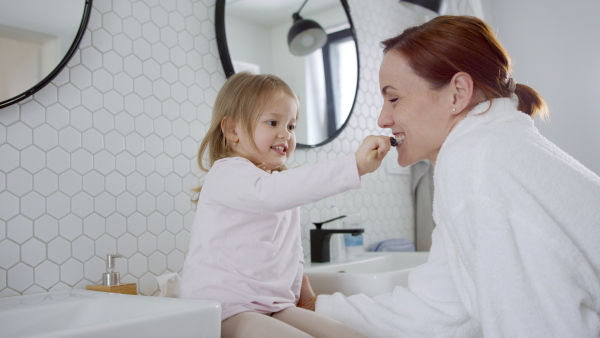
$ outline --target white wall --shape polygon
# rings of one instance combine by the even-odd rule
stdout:
[[[485,19],[493,26],[514,62],[516,81],[527,84],[537,90],[548,102],[550,109],[550,123],[535,122],[541,133],[594,172],[600,175],[600,108],[600,24],[598,17],[600,11],[600,0],[549,1],[545,0],[484,0]]]
[[[67,66],[52,82],[27,100],[0,110],[0,297],[74,288],[84,288],[86,284],[98,283],[105,269],[104,260],[107,253],[117,252],[125,256],[115,264],[125,283],[136,282],[142,295],[157,293],[156,275],[181,269],[189,240],[189,231],[194,214],[189,191],[199,182],[195,154],[208,124],[215,95],[226,80],[218,56],[214,27],[215,0],[154,1],[150,0],[96,0],[88,28],[79,49]],[[332,142],[320,148],[296,150],[290,166],[306,165],[353,152],[366,135],[383,132],[375,125],[381,104],[377,74],[382,56],[379,41],[403,29],[414,19],[394,0],[350,0],[358,36],[361,66],[357,104],[347,128]],[[330,205],[334,203],[344,212],[361,212],[366,245],[388,238],[413,238],[413,210],[409,195],[410,181],[408,176],[387,174],[383,169],[362,178],[362,188],[301,207],[304,254],[309,257],[309,230],[312,222],[324,220],[331,216]]]

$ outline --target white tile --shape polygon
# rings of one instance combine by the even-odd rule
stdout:
[[[24,170],[19,168],[7,174],[7,190],[18,196],[23,196],[31,190],[33,186],[33,175]]]
[[[182,270],[183,268],[183,263],[185,259],[184,255],[181,251],[177,250],[173,250],[175,251],[170,252],[167,257],[167,262],[168,270],[174,272],[178,272]],[[186,251],[187,253],[187,248]]]
[[[9,268],[18,263],[20,259],[20,255],[19,250],[20,250],[20,246],[9,240],[5,239],[0,242],[0,252],[2,252],[2,255],[0,255],[0,265],[4,269]]]
[[[27,264],[34,267],[38,265],[46,259],[46,244],[34,238],[33,238],[21,245],[21,260]]]
[[[113,195],[113,196],[117,196],[125,191],[126,187],[126,182],[125,178],[121,173],[113,171],[107,175],[105,181],[106,191]]]
[[[158,289],[157,281],[156,280],[156,276],[150,273],[145,273],[139,280],[139,284],[138,286],[140,294],[148,296],[153,296],[156,292]]]
[[[94,284],[100,284],[102,281],[102,273],[106,273],[106,269],[105,256],[102,258],[95,256],[88,260],[84,264],[84,278],[88,280]]]
[[[154,131],[156,135],[162,139],[163,139],[170,135],[171,133],[171,123],[164,116],[160,116],[154,120]]]
[[[146,217],[141,214],[142,213],[136,212],[135,213],[128,217],[127,220],[127,231],[131,234],[137,238],[138,237],[146,230]]]
[[[32,146],[25,149],[21,152],[21,167],[31,173],[36,173],[43,169],[45,165],[46,159],[46,153],[41,150],[36,146]],[[2,155],[0,150],[0,159],[1,157],[3,162],[6,159]]]
[[[150,20],[150,10],[147,3],[145,2],[140,2],[142,1],[133,3],[132,8],[132,13],[135,19],[142,23],[146,22]]]
[[[159,27],[165,27],[168,23],[168,16],[167,12],[161,7],[158,6],[151,8],[151,21]]]
[[[154,172],[154,159],[147,153],[142,153],[140,156],[136,157],[136,169],[143,175],[148,175],[153,172]],[[148,143],[145,144],[148,146]]]
[[[148,269],[148,261],[147,257],[139,253],[136,253],[131,257],[127,260],[128,266],[128,273],[138,278],[142,277],[144,273],[146,273]]]
[[[61,264],[67,260],[71,255],[71,243],[61,237],[57,237],[50,242],[47,247],[48,253],[48,259],[57,264]]]
[[[95,249],[96,255],[98,255],[102,257],[106,257],[106,254],[113,253],[117,252],[116,251],[116,239],[112,237],[107,234],[105,234],[95,241]],[[121,266],[122,263],[115,263],[120,266]]]
[[[19,292],[23,292],[33,284],[33,268],[30,267],[22,263],[18,263],[18,264],[8,270],[7,279],[7,286]]]
[[[85,192],[78,192],[71,200],[71,210],[72,214],[81,217],[79,218],[84,218],[93,213],[94,211],[94,200],[90,195]],[[85,188],[85,181],[84,186]]]
[[[46,199],[46,210],[48,214],[58,219],[62,218],[69,213],[71,209],[70,206],[70,201],[68,197],[64,194],[59,191],[51,195]]]
[[[131,193],[135,196],[138,196],[145,191],[145,177],[143,176],[138,172],[134,172],[133,174],[127,176],[127,191]]]
[[[45,87],[34,94],[34,100],[38,102],[43,106],[47,107],[57,102],[58,98],[57,91],[57,87],[53,83],[49,83]]]
[[[137,253],[137,239],[130,234],[126,233],[122,235],[117,239],[117,249],[119,253],[125,257],[130,257]]]
[[[18,150],[22,150],[31,145],[33,141],[33,133],[32,129],[28,126],[21,122],[17,122],[7,128],[7,143]]]
[[[119,34],[122,30],[122,19],[114,12],[108,12],[102,15],[102,22],[103,26],[107,31],[110,35],[115,35]]]
[[[43,288],[48,289],[54,285],[59,279],[59,266],[51,261],[44,261],[34,269],[35,283],[36,284]]]
[[[8,172],[18,167],[19,163],[19,152],[14,148],[8,144],[0,144],[0,158],[2,158],[2,161],[0,161],[0,169],[4,172]]]
[[[71,214],[59,220],[59,233],[61,237],[67,240],[72,241],[82,235],[83,231],[83,222],[81,218]],[[76,196],[79,197],[75,201],[81,196]]]
[[[95,168],[99,173],[103,175],[107,175],[111,172],[115,170],[115,156],[106,150],[102,150],[94,155],[94,160]]]
[[[152,95],[152,84],[149,79],[144,76],[140,76],[134,79],[134,89],[137,94],[142,98],[146,98]]]
[[[106,218],[102,217],[96,213],[93,213],[83,219],[83,233],[88,237],[95,240],[101,236],[105,233],[105,226]]]
[[[147,228],[150,233],[154,235],[158,235],[166,230],[166,220],[165,216],[157,212],[153,212],[147,219]]]
[[[34,142],[37,146],[43,150],[47,151],[57,146],[58,144],[58,132],[53,128],[46,124],[35,128],[33,134]]]
[[[190,239],[190,233],[186,231],[182,231],[176,234],[176,248],[181,251],[184,252],[188,252],[189,243]]]
[[[133,195],[128,192],[124,192],[117,196],[116,201],[117,204],[116,209],[120,214],[127,217],[133,214],[136,210],[136,199]]]
[[[58,88],[58,96],[61,104],[67,108],[72,109],[81,104],[81,91],[73,85],[68,83]]]
[[[34,191],[32,191],[21,198],[21,211],[22,215],[23,215],[31,220],[34,220],[40,217],[44,214],[46,210],[45,205],[45,198],[38,193]]]
[[[157,238],[157,249],[164,254],[168,254],[175,249],[175,235],[169,232],[165,231],[160,234]]]
[[[114,85],[113,81],[113,77],[105,68],[101,68],[93,72],[92,77],[92,81],[95,89],[96,89],[102,93],[105,93],[112,89]]]
[[[94,254],[94,242],[89,238],[85,236],[81,236],[73,241],[72,246],[72,254],[75,259],[82,263],[88,261]]]
[[[92,32],[92,41],[94,48],[98,49],[100,52],[104,53],[110,51],[112,48],[112,37],[105,29],[101,28]]]
[[[70,162],[70,155],[63,149],[58,147],[51,150],[47,153],[46,159],[46,163],[47,167],[55,173],[60,174],[64,172],[69,168],[69,164],[73,165],[73,162]],[[78,150],[74,152],[76,154],[80,151]],[[84,153],[86,152],[80,149]]]
[[[136,56],[142,61],[151,58],[151,47],[150,43],[146,40],[142,38],[137,38],[133,43],[133,51]]]
[[[126,73],[122,72],[120,73],[115,75],[114,80],[115,85],[115,89],[119,94],[124,96],[133,92],[134,88],[133,87],[133,78]]]
[[[162,79],[157,79],[159,80],[155,80],[152,84],[153,95],[157,97],[157,99],[163,101],[170,97],[171,91],[170,85],[164,80]]]
[[[45,107],[39,103],[35,101],[30,101],[27,105],[27,113],[21,114],[21,121],[30,128],[34,128],[39,126],[45,122],[45,116],[46,114]]]
[[[131,39],[137,39],[141,37],[141,25],[139,21],[132,17],[128,17],[123,20],[123,33],[128,37]],[[116,47],[117,46],[115,42],[115,49]]]
[[[69,126],[59,131],[58,136],[59,146],[69,152],[72,152],[82,146],[82,137],[80,132],[71,126]]]
[[[161,274],[166,270],[167,266],[167,260],[165,254],[164,254],[160,252],[153,252],[149,257],[148,264],[149,262],[149,271],[154,274],[156,275],[160,275]]]
[[[70,169],[59,176],[59,190],[69,196],[73,196],[82,190],[82,176],[74,171]]]
[[[107,217],[112,214],[116,211],[115,197],[110,194],[106,192],[103,192],[94,198],[94,211],[103,217]]]
[[[91,86],[92,84],[92,74],[89,69],[82,65],[78,65],[70,69],[71,77],[71,82],[78,88],[82,90]]]
[[[84,192],[92,196],[96,196],[104,190],[105,177],[95,170],[88,173],[83,176],[83,188]]]
[[[164,192],[157,196],[157,211],[165,215],[171,212],[172,212],[174,205],[174,200],[173,196],[169,195],[170,194]]]
[[[80,112],[77,114],[71,114],[72,120],[74,116],[78,120],[72,123],[79,131],[84,131],[90,127],[93,115],[89,111],[95,111],[99,110],[103,105],[103,98],[102,94],[96,87],[92,87],[82,90],[82,102],[83,106],[89,110],[80,109]],[[102,75],[99,75],[100,78]]]
[[[127,226],[125,217],[116,213],[114,213],[107,217],[106,224],[106,232],[114,238],[118,238],[126,232],[126,226]]]
[[[124,107],[124,98],[121,94],[114,90],[108,91],[110,92],[105,93],[103,98],[104,106],[110,112],[114,115],[122,111]]]
[[[159,41],[160,37],[159,29],[156,24],[152,21],[153,22],[147,22],[142,24],[142,33],[143,39],[149,43],[149,44],[153,44]],[[135,41],[139,41],[139,38],[138,40]]]
[[[166,154],[160,154],[156,159],[156,170],[160,175],[164,177],[173,172],[173,159]]]
[[[123,60],[122,56],[112,50],[103,54],[103,66],[107,71],[113,75],[117,74],[123,71]]]
[[[72,258],[63,263],[60,267],[60,271],[61,281],[70,286],[75,286],[83,277],[83,263],[82,263]]]
[[[36,238],[38,238],[44,242],[47,243],[57,237],[59,233],[58,228],[58,220],[48,215],[44,215],[34,221],[34,234]]]
[[[156,172],[154,172],[150,174],[150,175],[146,177],[146,190],[154,196],[158,196],[162,191],[163,193],[165,186],[164,177],[163,177]]]
[[[103,140],[103,136],[98,130],[94,129],[89,129],[82,133],[82,140],[84,148],[94,154],[98,152],[104,148]]]
[[[149,192],[145,192],[138,196],[137,199],[137,210],[142,214],[146,216],[150,215],[156,208],[156,202],[155,197],[148,193]]]

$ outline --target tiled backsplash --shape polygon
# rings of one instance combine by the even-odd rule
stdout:
[[[95,0],[89,26],[78,51],[65,69],[47,86],[27,100],[0,110],[0,297],[64,289],[98,283],[105,268],[104,260],[107,253],[117,252],[125,256],[115,264],[124,282],[137,282],[142,294],[151,295],[158,291],[155,276],[171,271],[181,271],[189,239],[189,230],[194,215],[190,189],[197,185],[199,172],[195,159],[198,146],[210,121],[211,109],[217,92],[225,80],[217,51],[214,26],[215,0],[176,0],[161,1]],[[305,165],[353,152],[367,134],[382,134],[376,123],[381,103],[378,84],[378,71],[381,54],[379,42],[420,19],[395,0],[349,0],[358,37],[361,68],[357,101],[349,125],[336,140],[320,148],[296,150],[291,165]],[[303,242],[307,258],[309,254],[308,234],[311,222],[325,219],[331,215],[330,206],[335,203],[342,212],[361,212],[367,245],[384,239],[400,237],[413,239],[413,217],[409,176],[390,174],[383,168],[363,178],[363,188],[302,207]]]

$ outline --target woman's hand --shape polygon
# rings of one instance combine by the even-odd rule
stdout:
[[[359,175],[363,175],[375,171],[381,164],[383,159],[390,149],[391,147],[390,138],[386,136],[367,136],[356,152],[356,159]]]
[[[302,279],[302,283],[299,300],[297,306],[298,307],[313,311],[315,311],[315,308],[317,297],[312,288],[309,281],[307,276],[303,275]]]

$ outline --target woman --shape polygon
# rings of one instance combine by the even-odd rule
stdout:
[[[371,298],[361,295],[346,297],[340,294],[315,296],[306,282],[301,297],[301,306],[327,315],[373,337],[470,337],[482,329],[484,337],[600,337],[600,178],[543,137],[534,126],[532,116],[547,114],[546,104],[534,89],[514,81],[509,57],[487,24],[474,17],[441,16],[383,42],[384,56],[380,71],[380,85],[384,103],[378,122],[381,128],[389,128],[402,142],[397,147],[399,165],[406,166],[427,158],[435,165],[433,217],[437,225],[432,235],[432,246],[428,262],[411,271],[408,288],[396,287],[393,293]]]

